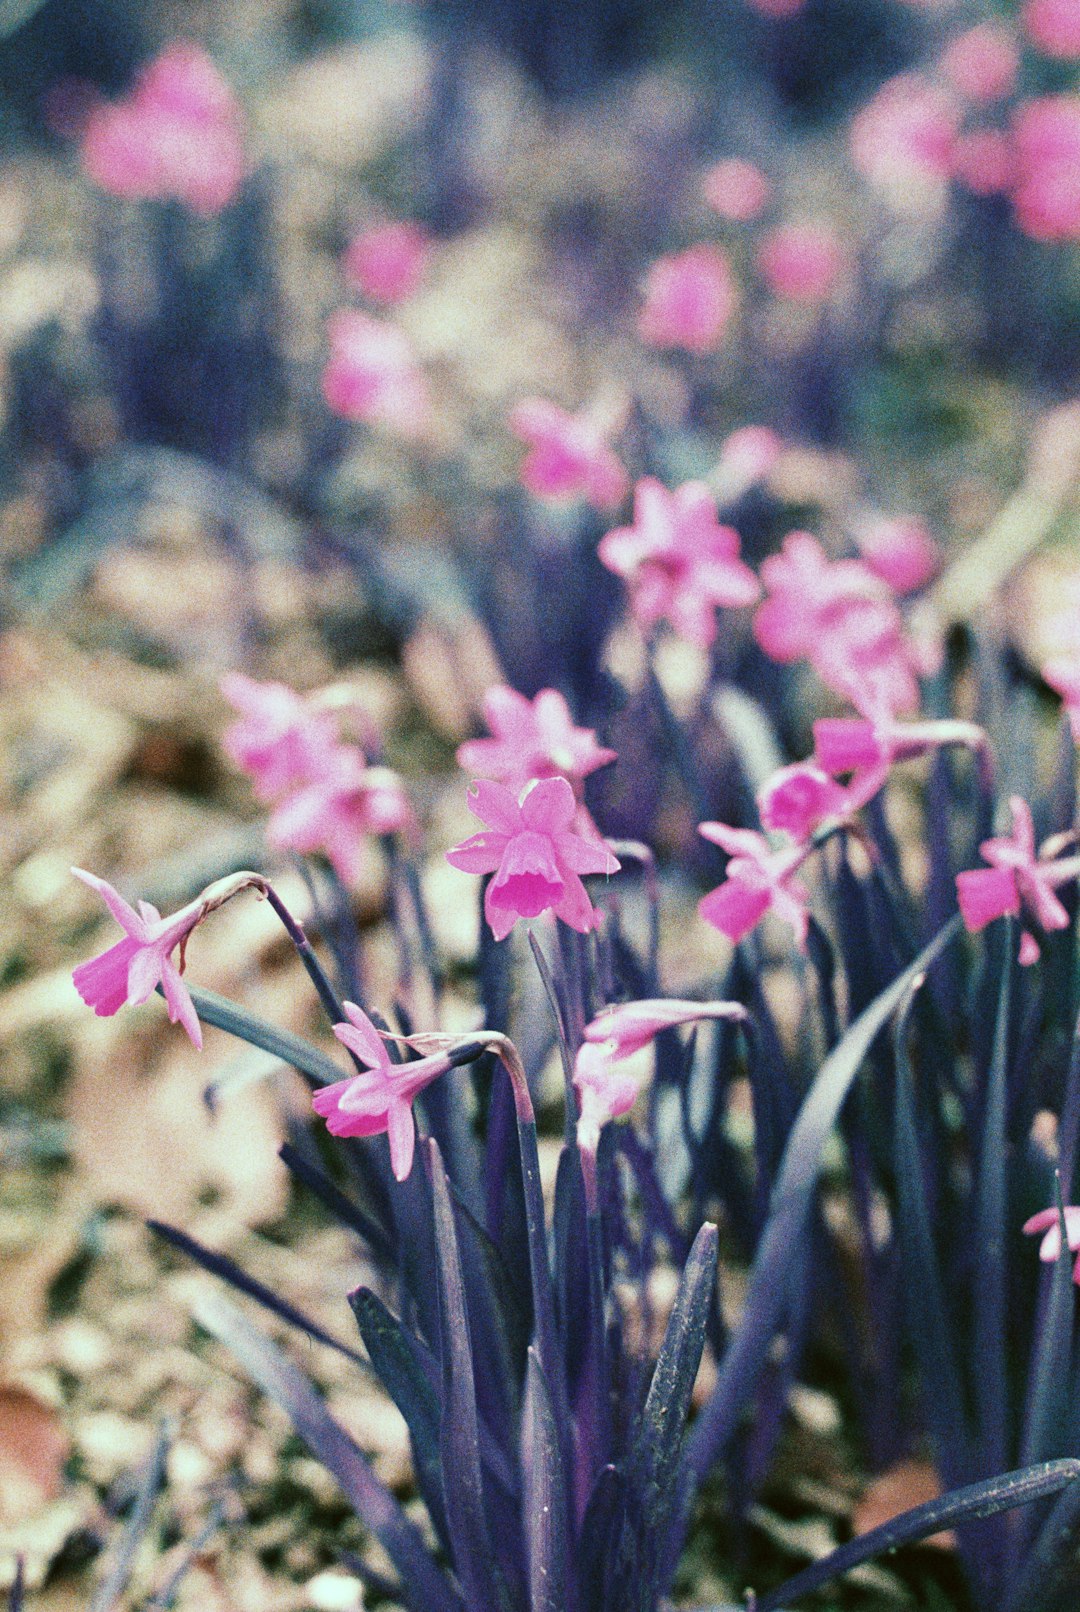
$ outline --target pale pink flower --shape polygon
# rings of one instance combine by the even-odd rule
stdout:
[[[600,920],[581,881],[581,874],[616,872],[621,864],[597,838],[587,838],[573,831],[577,806],[570,784],[562,777],[551,777],[532,783],[518,798],[502,784],[484,780],[474,783],[469,792],[469,810],[488,827],[445,854],[452,865],[470,874],[494,874],[485,891],[485,915],[496,939],[503,940],[518,920],[549,911],[582,934],[596,928]]]
[[[190,994],[181,977],[185,944],[190,933],[210,909],[203,895],[166,919],[148,902],[140,901],[137,913],[108,882],[76,867],[72,873],[101,896],[107,908],[125,932],[124,937],[99,956],[76,967],[72,977],[80,997],[99,1016],[112,1016],[123,1006],[144,1003],[161,983],[171,1023],[180,1021],[197,1050],[202,1046],[202,1032]],[[181,949],[180,969],[173,963],[171,955],[178,945]]]
[[[850,810],[849,792],[812,761],[794,764],[780,769],[767,780],[756,796],[760,819],[764,828],[772,832],[785,832],[796,842],[804,843],[826,819],[844,814]]]
[[[977,195],[993,195],[1008,191],[1012,186],[1014,174],[1014,157],[1011,137],[1006,131],[997,129],[980,129],[964,133],[958,137],[953,154],[953,177]]]
[[[674,999],[645,999],[607,1007],[583,1029],[585,1042],[600,1043],[611,1048],[610,1057],[626,1059],[646,1047],[664,1030],[704,1020],[745,1020],[748,1014],[741,1003],[724,1001],[702,1002]]]
[[[400,778],[388,768],[368,766],[362,753],[353,747],[339,746],[324,753],[316,776],[288,797],[273,811],[267,826],[267,840],[273,847],[307,853],[322,851],[346,884],[355,884],[361,873],[365,836],[390,834],[411,826],[414,819]]]
[[[632,1109],[640,1090],[640,1074],[632,1067],[620,1061],[623,1056],[614,1041],[593,1042],[585,1041],[576,1054],[573,1082],[579,1103],[577,1131],[578,1145],[582,1152],[595,1158],[602,1127],[613,1119],[624,1115]]]
[[[922,756],[944,746],[963,746],[985,755],[988,751],[986,735],[975,723],[950,719],[932,720],[900,723],[885,710],[871,717],[821,719],[814,722],[815,761],[822,770],[832,776],[863,772]]]
[[[318,774],[329,752],[336,745],[336,723],[330,712],[314,710],[302,696],[280,682],[262,683],[234,672],[220,679],[219,689],[242,718],[224,731],[221,745],[232,761],[250,776],[258,799],[268,802],[313,780]]]
[[[810,304],[823,302],[830,296],[848,265],[847,253],[831,226],[821,221],[807,220],[781,225],[766,235],[757,253],[758,268],[772,293],[780,299]]]
[[[1055,862],[1037,859],[1031,810],[1020,796],[1009,798],[1013,822],[1012,834],[988,839],[979,846],[981,856],[992,866],[960,873],[956,878],[958,900],[965,927],[975,933],[1000,916],[1029,912],[1044,930],[1053,931],[1068,927],[1068,914],[1055,892],[1055,886],[1077,877],[1077,860]],[[1021,961],[1035,961],[1039,951],[1033,936]]]
[[[525,489],[538,497],[565,500],[583,499],[598,509],[608,509],[620,504],[630,486],[626,471],[611,448],[600,425],[586,413],[572,414],[544,398],[522,399],[510,413],[510,430],[530,448],[519,471]]]
[[[767,427],[753,425],[735,429],[724,441],[719,460],[708,478],[721,502],[731,502],[769,475],[783,452],[783,440],[776,432]]]
[[[941,69],[955,90],[971,102],[989,103],[1008,95],[1014,87],[1020,58],[1019,46],[1012,29],[1003,23],[987,22],[975,26],[954,38],[947,47],[941,59]]]
[[[925,523],[914,517],[869,516],[855,523],[853,534],[863,560],[871,571],[883,580],[897,594],[905,594],[921,588],[937,570],[940,558],[938,549]]]
[[[772,187],[766,176],[755,164],[740,158],[728,158],[716,163],[705,175],[702,188],[704,199],[720,216],[735,222],[745,222],[758,217],[768,203]]]
[[[1039,1250],[1039,1259],[1045,1263],[1056,1263],[1061,1253],[1061,1216],[1057,1208],[1053,1207],[1037,1213],[1029,1218],[1021,1228],[1025,1235],[1043,1235]],[[1063,1209],[1067,1245],[1070,1252],[1074,1253],[1080,1250],[1080,1207],[1067,1205]],[[1080,1256],[1073,1266],[1073,1281],[1080,1284]]]
[[[367,1067],[364,1072],[318,1089],[312,1094],[312,1107],[326,1121],[328,1132],[337,1137],[366,1137],[387,1133],[393,1172],[399,1182],[407,1179],[411,1171],[415,1146],[415,1125],[412,1102],[427,1086],[453,1068],[453,1059],[444,1053],[400,1064],[393,1063],[375,1026],[357,1005],[347,1001],[343,1006],[349,1022],[334,1024],[334,1035]]]
[[[698,909],[703,918],[736,944],[771,910],[792,926],[800,949],[805,948],[808,925],[808,893],[794,875],[806,854],[804,846],[774,851],[765,836],[755,831],[733,828],[719,822],[700,823],[698,830],[703,837],[720,846],[730,857],[723,882],[699,902]]]
[[[427,422],[429,410],[427,385],[408,338],[401,329],[358,310],[340,310],[331,317],[328,327],[330,357],[322,378],[323,393],[331,410],[345,418],[379,426],[408,438],[419,435]]]
[[[761,565],[761,578],[770,595],[755,613],[753,630],[760,647],[772,658],[785,663],[807,657],[828,687],[850,699],[861,710],[897,712],[913,708],[919,701],[911,648],[904,637],[902,617],[886,584],[857,559],[828,560],[816,539],[807,532],[792,532],[785,539],[781,554],[769,556]]]
[[[635,619],[646,631],[665,618],[685,640],[706,648],[716,639],[716,608],[744,606],[758,598],[761,588],[752,570],[739,558],[740,538],[734,528],[718,523],[714,495],[704,483],[690,481],[671,493],[656,478],[644,477],[635,488],[633,525],[610,530],[601,540],[598,551],[602,564],[626,580]]]
[[[244,177],[243,120],[238,102],[208,55],[199,46],[178,42],[168,47],[142,73],[130,95],[122,101],[96,106],[86,119],[81,146],[82,163],[90,177],[111,193],[128,198],[177,199],[204,216],[218,213],[234,198]]]
[[[682,348],[694,353],[707,353],[720,345],[738,304],[738,291],[726,254],[716,245],[700,244],[657,260],[650,268],[645,285],[644,302],[638,321],[638,332],[642,340],[654,346]]]
[[[856,169],[876,188],[906,201],[914,187],[940,182],[948,177],[958,118],[949,96],[929,80],[915,73],[905,73],[888,80],[852,120],[850,135],[851,158]]]
[[[387,305],[393,305],[406,301],[416,293],[424,276],[431,253],[431,237],[420,225],[406,221],[391,221],[373,226],[354,237],[347,250],[344,261],[345,274],[367,299]]]
[[[1063,60],[1074,60],[1080,57],[1080,0],[1027,0],[1022,13],[1023,25],[1033,44],[1045,55]]]
[[[1014,159],[1013,202],[1018,224],[1023,231],[1038,241],[1055,241],[1080,239],[1080,97],[1061,93],[1032,100],[1019,107],[1012,130]]]
[[[575,727],[565,697],[555,689],[543,689],[531,700],[506,685],[488,688],[483,701],[484,716],[493,737],[467,741],[457,749],[457,762],[466,772],[500,783],[518,795],[530,780],[558,775],[567,778],[579,799],[585,777],[616,760],[616,752],[597,743],[594,730]]]

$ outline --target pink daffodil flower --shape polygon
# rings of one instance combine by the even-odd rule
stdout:
[[[645,301],[637,323],[640,338],[653,346],[679,348],[699,354],[711,351],[721,343],[738,303],[738,292],[726,254],[716,245],[700,244],[678,253],[660,258],[651,267],[645,287]]]
[[[601,917],[589,899],[580,875],[616,872],[621,864],[602,842],[574,831],[577,804],[570,784],[561,775],[534,781],[518,797],[503,785],[485,779],[471,785],[468,809],[488,827],[445,854],[451,865],[471,874],[494,874],[485,891],[485,916],[497,941],[506,938],[519,918],[530,918],[549,910],[575,930],[586,934],[597,926]]]
[[[340,310],[331,317],[328,327],[330,356],[322,377],[323,393],[329,408],[346,419],[368,423],[406,437],[417,437],[424,429],[430,412],[426,382],[406,333],[394,325],[357,310]]]
[[[803,220],[780,225],[766,235],[759,246],[756,259],[759,270],[772,293],[782,300],[810,305],[822,303],[831,295],[848,266],[848,254],[830,224],[815,220]]]
[[[1080,59],[1080,0],[1026,0],[1022,15],[1024,27],[1030,39],[1037,49],[1049,57],[1064,60]]]
[[[489,687],[483,699],[484,716],[492,736],[464,742],[457,750],[457,763],[474,776],[494,780],[518,795],[531,779],[560,775],[568,780],[579,798],[584,779],[596,770],[616,760],[616,752],[597,743],[594,730],[575,726],[566,699],[555,689],[543,689],[531,700],[507,685]]]
[[[1053,94],[1025,101],[1018,107],[1012,127],[1013,179],[1012,198],[1019,229],[1036,240],[1049,242],[1080,239],[1080,97],[1070,94]]]
[[[867,516],[856,524],[853,534],[865,565],[897,594],[904,595],[923,587],[937,570],[940,557],[937,547],[924,522],[915,518],[876,516]]]
[[[794,875],[808,853],[805,845],[775,851],[763,834],[710,821],[698,826],[699,834],[722,848],[730,857],[723,882],[698,903],[701,916],[734,943],[743,939],[770,910],[792,926],[800,949],[805,948],[808,925],[808,893]]]
[[[614,1118],[621,1117],[631,1110],[640,1091],[641,1081],[638,1071],[622,1062],[617,1042],[612,1040],[599,1042],[585,1041],[576,1054],[573,1082],[580,1104],[576,1139],[585,1158],[595,1159],[602,1127]]]
[[[716,639],[716,609],[749,605],[759,596],[760,586],[754,573],[739,557],[740,539],[736,530],[717,521],[715,497],[704,482],[688,482],[671,493],[656,478],[644,477],[636,484],[633,525],[610,530],[600,542],[598,553],[603,565],[627,580],[634,617],[645,631],[666,618],[687,642],[706,648]]]
[[[826,819],[846,814],[851,810],[850,792],[812,762],[803,762],[781,768],[766,781],[756,797],[761,822],[766,831],[787,833],[795,842],[804,843]]]
[[[520,478],[526,489],[537,497],[559,500],[582,499],[598,509],[609,509],[621,503],[629,484],[627,473],[607,441],[603,427],[588,413],[571,414],[552,402],[539,398],[522,399],[510,413],[510,430],[530,449],[521,465]]]
[[[309,784],[319,773],[337,738],[336,722],[329,711],[315,709],[306,699],[280,682],[261,683],[235,672],[220,679],[221,692],[241,717],[222,735],[222,746],[231,760],[251,777],[258,798],[266,803],[296,788]]]
[[[405,1181],[411,1172],[415,1146],[415,1125],[412,1102],[427,1086],[454,1067],[453,1057],[444,1052],[402,1064],[393,1064],[384,1042],[372,1022],[354,1002],[343,1003],[348,1022],[334,1024],[334,1034],[366,1067],[364,1072],[315,1090],[312,1096],[312,1107],[325,1121],[332,1136],[365,1137],[387,1133],[393,1172],[397,1181]]]
[[[415,294],[424,276],[431,250],[429,234],[418,225],[407,221],[390,221],[371,227],[354,237],[347,250],[344,262],[346,277],[370,300],[390,306],[404,302]]]
[[[273,847],[308,853],[322,850],[346,884],[357,882],[362,866],[364,837],[394,833],[411,826],[413,815],[400,778],[388,768],[368,766],[362,752],[352,747],[340,746],[326,752],[316,777],[281,802],[272,814],[267,825],[267,839]]]
[[[703,1020],[745,1020],[748,1014],[742,1004],[728,1001],[702,1002],[674,999],[644,999],[606,1007],[583,1029],[586,1043],[601,1043],[610,1049],[607,1056],[620,1059],[627,1058],[646,1047],[664,1030]]]
[[[1061,1254],[1061,1221],[1058,1209],[1054,1207],[1043,1210],[1032,1216],[1024,1224],[1022,1230],[1025,1235],[1043,1234],[1039,1250],[1039,1259],[1045,1263],[1056,1263]],[[1074,1253],[1080,1250],[1080,1206],[1064,1206],[1064,1215],[1067,1244],[1069,1251]],[[1080,1256],[1073,1267],[1073,1282],[1080,1284]]]
[[[814,761],[821,770],[833,777],[850,774],[865,778],[874,771],[881,772],[881,782],[892,764],[916,758],[940,748],[962,746],[975,752],[988,780],[991,776],[992,760],[985,732],[976,724],[962,720],[942,719],[911,722],[897,722],[887,711],[879,711],[875,715],[855,718],[823,718],[813,724],[815,746]],[[865,787],[859,789],[866,799]]]
[[[1029,913],[1044,930],[1051,931],[1067,928],[1070,917],[1056,894],[1056,887],[1076,879],[1080,871],[1080,857],[1056,860],[1037,859],[1031,810],[1020,796],[1009,798],[1013,822],[1012,834],[986,839],[978,849],[990,867],[960,873],[956,878],[958,900],[965,927],[973,934],[1000,916]],[[1019,957],[1022,963],[1034,962],[1039,956],[1038,942],[1026,932]]]

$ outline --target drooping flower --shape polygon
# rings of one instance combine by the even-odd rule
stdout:
[[[265,803],[310,782],[318,775],[327,756],[337,741],[336,721],[329,711],[315,709],[300,695],[280,682],[258,682],[239,673],[228,674],[220,680],[221,692],[240,715],[240,720],[226,729],[221,742],[226,753],[235,764],[250,775],[256,795]]]
[[[616,872],[621,864],[601,842],[573,831],[577,807],[571,785],[560,775],[533,782],[518,798],[503,785],[484,779],[471,785],[468,809],[488,827],[445,854],[449,863],[472,874],[494,874],[485,891],[485,916],[497,941],[505,938],[520,918],[534,917],[547,910],[579,932],[588,933],[601,920],[581,881],[581,874]]]
[[[206,52],[197,46],[179,41],[169,46],[143,70],[131,94],[121,101],[95,106],[85,121],[81,147],[82,164],[91,178],[114,195],[139,199],[176,199],[201,215],[215,215],[232,201],[242,182],[246,167],[243,149],[243,116],[234,95]]]
[[[332,1136],[365,1137],[387,1133],[392,1167],[396,1180],[403,1181],[410,1175],[415,1147],[415,1123],[412,1108],[413,1101],[427,1086],[454,1067],[452,1056],[442,1053],[401,1064],[394,1064],[381,1037],[372,1022],[354,1002],[343,1003],[348,1022],[333,1025],[335,1036],[367,1067],[364,1072],[315,1090],[312,1096],[312,1107],[325,1121]]]
[[[608,1056],[621,1059],[629,1057],[650,1044],[661,1031],[701,1020],[745,1020],[748,1014],[741,1003],[724,1001],[702,1002],[674,999],[644,999],[606,1007],[584,1029],[585,1042],[600,1043],[611,1049]]]
[[[1061,1253],[1061,1218],[1056,1206],[1039,1212],[1029,1218],[1021,1229],[1025,1235],[1043,1234],[1039,1250],[1039,1259],[1045,1263],[1056,1263]],[[1064,1210],[1065,1230],[1068,1250],[1075,1253],[1080,1249],[1080,1206],[1065,1205]],[[1080,1256],[1073,1266],[1073,1282],[1080,1284]]]
[[[740,539],[735,529],[718,523],[714,495],[704,483],[690,481],[671,493],[656,478],[644,477],[635,488],[633,525],[609,531],[600,542],[598,553],[603,564],[627,581],[634,618],[646,631],[665,618],[684,639],[705,648],[716,638],[716,608],[751,604],[761,592],[754,572],[739,558]]]
[[[738,158],[727,158],[717,163],[705,174],[702,190],[705,201],[721,216],[734,222],[745,222],[758,217],[767,205],[771,191],[771,185],[764,173],[754,163]]]
[[[761,822],[766,831],[787,833],[795,842],[804,843],[826,819],[851,811],[850,792],[812,762],[803,762],[781,768],[766,781],[756,797]]]
[[[1014,168],[1012,197],[1018,225],[1027,235],[1044,242],[1080,239],[1080,96],[1061,94],[1032,99],[1019,107],[1012,130]]]
[[[1070,917],[1056,894],[1056,887],[1077,877],[1080,867],[1076,858],[1059,861],[1037,859],[1031,810],[1021,796],[1010,797],[1013,826],[1009,835],[990,838],[980,845],[980,854],[991,867],[959,873],[956,880],[959,905],[966,929],[975,933],[1000,916],[1029,913],[1045,931],[1067,928]],[[1023,962],[1035,962],[1040,952],[1032,935],[1020,955]]]
[[[757,253],[758,268],[772,293],[779,298],[798,303],[815,304],[825,301],[831,294],[847,266],[847,255],[833,228],[823,221],[802,220],[781,225],[766,235]]]
[[[819,719],[813,725],[816,764],[833,778],[846,774],[864,774],[875,769],[886,770],[895,763],[916,758],[943,747],[964,746],[989,759],[989,748],[985,732],[974,723],[961,720],[940,719],[902,723],[894,720],[886,710],[871,717]]]
[[[329,320],[330,357],[322,376],[323,393],[330,408],[344,418],[373,424],[407,437],[417,436],[426,425],[429,409],[427,385],[407,336],[401,329],[358,310],[339,310]]]
[[[638,319],[638,332],[642,340],[654,346],[681,348],[697,354],[714,350],[721,343],[738,303],[737,288],[726,254],[716,245],[698,244],[678,253],[662,257],[652,264],[646,281],[643,306]]]
[[[871,515],[854,522],[853,534],[861,555],[868,568],[896,593],[902,595],[919,589],[932,577],[939,564],[939,551],[924,522],[914,517],[888,517]]]
[[[915,73],[903,73],[887,81],[853,119],[850,132],[851,157],[855,168],[898,209],[904,212],[930,195],[938,195],[950,172],[952,148],[959,118],[950,97],[931,81]]]
[[[510,430],[530,448],[519,471],[523,486],[537,497],[564,500],[582,499],[599,509],[610,509],[621,502],[630,484],[625,470],[613,451],[600,424],[587,413],[571,414],[552,402],[538,397],[521,400],[510,413]]]
[[[698,826],[700,835],[721,847],[730,857],[723,882],[699,902],[698,910],[703,918],[736,944],[771,910],[792,926],[800,949],[805,947],[808,924],[808,893],[794,874],[806,855],[805,846],[774,851],[763,834],[709,821]]]
[[[388,768],[368,766],[362,751],[341,744],[323,754],[317,774],[278,805],[267,823],[267,839],[273,847],[306,853],[323,851],[344,882],[353,885],[360,877],[365,836],[395,833],[410,826],[414,818],[400,778]]]
[[[595,1157],[602,1127],[612,1119],[623,1116],[631,1110],[640,1091],[641,1081],[639,1072],[632,1064],[622,1061],[624,1057],[614,1040],[598,1042],[585,1041],[576,1054],[573,1081],[579,1104],[577,1142],[583,1154]]]
[[[1033,44],[1045,55],[1064,60],[1074,60],[1080,57],[1080,0],[1027,0],[1022,15],[1024,28]]]
[[[951,40],[941,59],[942,71],[955,90],[971,102],[990,103],[1009,94],[1015,83],[1020,57],[1018,42],[1012,30],[1003,23],[985,22],[971,28]]]
[[[345,274],[367,299],[386,305],[396,305],[409,299],[416,293],[424,276],[431,253],[431,240],[427,231],[417,224],[406,221],[391,221],[370,227],[353,238],[344,259]]]
[[[597,743],[594,730],[575,726],[566,699],[555,689],[543,689],[531,700],[509,686],[501,685],[488,689],[483,700],[484,717],[493,737],[467,741],[457,749],[457,762],[465,771],[504,785],[517,796],[530,780],[558,775],[567,778],[579,799],[582,784],[587,775],[616,760],[616,752]]]

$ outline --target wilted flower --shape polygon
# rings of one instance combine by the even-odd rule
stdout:
[[[405,221],[392,221],[372,226],[354,237],[345,253],[344,266],[348,279],[370,300],[387,305],[394,305],[407,300],[415,294],[423,278],[431,252],[431,241],[427,231],[417,224]]]
[[[1018,43],[1012,30],[1004,23],[986,22],[977,25],[954,38],[947,47],[941,59],[941,69],[956,91],[972,102],[988,103],[1008,95],[1014,86],[1020,58]],[[1080,17],[1080,11],[1074,3],[1074,10]]]
[[[701,189],[705,200],[720,216],[736,222],[745,222],[757,217],[767,205],[771,191],[771,185],[764,173],[754,164],[741,158],[728,158],[716,163],[705,175]]]
[[[637,322],[640,339],[654,346],[683,348],[696,354],[711,351],[720,344],[738,303],[737,288],[726,254],[716,245],[701,244],[659,259],[650,268],[645,287],[645,301]]]
[[[509,422],[511,431],[530,448],[520,469],[522,484],[537,497],[557,499],[582,499],[601,510],[620,504],[630,484],[625,470],[611,448],[599,423],[587,413],[572,415],[554,403],[537,397],[520,400],[511,413]]]
[[[800,948],[805,946],[808,924],[808,892],[793,875],[807,854],[804,846],[775,851],[763,834],[708,821],[697,828],[700,834],[726,851],[730,858],[723,882],[698,903],[701,916],[734,943],[743,939],[770,909],[792,926]]]
[[[418,436],[428,417],[428,389],[408,338],[401,329],[356,310],[340,310],[329,321],[330,358],[322,377],[323,392],[330,409],[345,418],[376,425],[405,436]]]
[[[368,766],[363,753],[353,747],[339,746],[323,755],[317,775],[281,803],[271,815],[267,828],[268,842],[277,848],[303,852],[323,851],[345,883],[354,884],[360,876],[365,836],[394,833],[411,825],[412,813],[400,778],[388,768]]]
[[[1073,60],[1080,57],[1080,0],[1027,0],[1022,13],[1023,26],[1033,44],[1045,55],[1060,59]]]
[[[1037,240],[1056,241],[1080,238],[1080,97],[1061,93],[1032,100],[1019,107],[1012,130],[1014,161],[1013,201],[1019,228]]]
[[[847,266],[847,255],[833,228],[824,222],[809,220],[793,222],[780,226],[766,235],[757,253],[758,268],[773,294],[785,300],[812,304],[822,302],[829,297]]]
[[[560,775],[570,782],[578,798],[585,777],[616,759],[616,752],[596,743],[595,730],[575,727],[565,697],[555,689],[543,689],[531,700],[509,686],[501,685],[486,690],[482,709],[492,737],[467,741],[457,751],[458,765],[474,775],[501,783],[517,795],[531,779]]]
[[[471,874],[494,874],[485,891],[485,915],[497,941],[506,937],[520,917],[534,917],[548,910],[579,932],[587,933],[598,925],[600,915],[592,906],[580,876],[592,873],[614,873],[621,864],[599,840],[585,837],[573,830],[577,806],[571,787],[563,777],[550,777],[532,783],[518,798],[502,784],[482,780],[471,785],[468,809],[488,827],[445,854],[452,865]]]
[[[330,712],[316,710],[300,695],[280,682],[259,682],[236,672],[220,679],[221,692],[242,718],[227,728],[220,742],[229,758],[251,777],[255,792],[262,801],[270,801],[295,788],[308,784],[317,776],[327,756],[336,743],[336,723]]]
[[[601,539],[598,552],[604,566],[626,579],[635,618],[645,631],[666,618],[687,641],[707,648],[716,636],[716,608],[749,605],[759,596],[760,586],[754,572],[739,558],[740,540],[737,531],[718,522],[714,495],[705,483],[690,481],[671,493],[655,478],[645,477],[635,486],[634,525],[611,530]]]
[[[1056,894],[1056,887],[1077,877],[1080,863],[1076,858],[1059,861],[1037,859],[1032,818],[1028,805],[1019,795],[1009,798],[1013,822],[1012,834],[988,839],[980,845],[980,855],[992,866],[957,874],[957,894],[964,923],[969,932],[976,932],[998,917],[1029,912],[1043,929],[1051,931],[1067,928],[1070,917]],[[1035,962],[1040,952],[1033,936],[1026,936],[1020,962]]]

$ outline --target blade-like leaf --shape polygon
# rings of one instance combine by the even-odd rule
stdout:
[[[1011,982],[1016,944],[1013,919],[1006,918],[1002,926],[1002,964],[993,1042],[983,1103],[976,1197],[977,1236],[974,1347],[978,1368],[975,1374],[975,1397],[978,1415],[980,1467],[983,1473],[999,1473],[1006,1465],[1006,1299],[1005,1270],[1006,1172],[1006,1087],[1011,1011]]]
[[[527,1454],[524,1463],[524,1515],[528,1563],[530,1612],[565,1612],[566,1602],[565,1578],[570,1561],[567,1502],[563,1484],[562,1457],[549,1395],[536,1348],[529,1346],[521,1445]]]
[[[8,1612],[22,1612],[24,1591],[24,1559],[20,1554],[16,1559],[14,1579],[11,1586],[8,1608]]]
[[[221,1502],[217,1502],[212,1507],[206,1521],[184,1548],[181,1558],[173,1568],[165,1582],[144,1605],[143,1612],[168,1612],[183,1580],[222,1524],[226,1515],[226,1506]]]
[[[222,1029],[242,1040],[273,1054],[304,1075],[316,1086],[331,1084],[344,1078],[344,1072],[329,1056],[305,1039],[277,1026],[213,991],[191,985],[190,992],[201,1021]]]
[[[1077,1550],[1080,1545],[1080,1475],[1061,1495],[1039,1533],[1034,1547],[1029,1554],[1010,1589],[1003,1612],[1059,1612],[1060,1608],[1076,1605],[1078,1588]]]
[[[464,1604],[455,1588],[435,1564],[418,1529],[410,1522],[386,1486],[375,1476],[362,1452],[329,1412],[308,1378],[220,1294],[210,1292],[200,1295],[192,1311],[196,1320],[235,1353],[252,1380],[289,1415],[299,1435],[337,1480],[366,1527],[377,1537],[401,1576],[406,1603],[414,1612],[464,1612]]]
[[[377,1258],[389,1263],[393,1261],[393,1246],[388,1234],[371,1213],[341,1191],[329,1177],[300,1154],[292,1144],[285,1142],[279,1150],[279,1156],[290,1172],[307,1187],[341,1223],[357,1233]]]
[[[1068,1244],[1061,1179],[1059,1175],[1055,1180],[1061,1239],[1061,1248],[1050,1277],[1049,1288],[1035,1347],[1030,1379],[1031,1384],[1021,1445],[1022,1458],[1032,1462],[1051,1458],[1060,1445],[1067,1415],[1069,1382],[1068,1367],[1072,1343],[1074,1304],[1072,1276],[1073,1257]]]
[[[132,1511],[121,1536],[114,1556],[107,1573],[91,1600],[88,1612],[111,1612],[117,1605],[129,1581],[136,1555],[149,1528],[154,1509],[165,1474],[166,1461],[173,1434],[172,1428],[167,1423],[161,1429],[139,1485]]]

